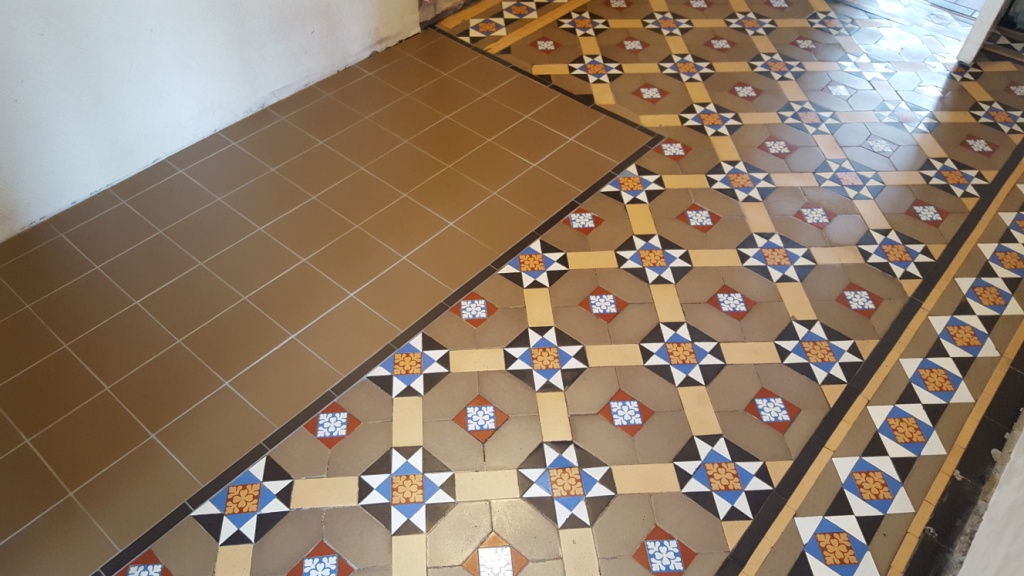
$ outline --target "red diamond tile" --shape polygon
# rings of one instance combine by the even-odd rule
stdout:
[[[465,296],[462,300],[450,309],[451,312],[462,319],[475,328],[480,326],[499,309],[494,305],[475,292],[471,292]]]
[[[563,220],[562,223],[579,232],[585,235],[589,235],[594,230],[602,224],[604,220],[598,216],[582,208],[578,208]]]
[[[755,418],[782,433],[786,432],[801,410],[798,407],[774,392],[762,387],[744,410]]]
[[[813,52],[817,49],[817,44],[811,39],[801,35],[794,39],[790,44],[795,47],[808,51]]]
[[[987,157],[990,157],[999,147],[981,137],[970,134],[960,143],[961,147]]]
[[[683,158],[693,150],[692,147],[671,138],[666,138],[663,142],[656,147],[657,152],[668,158],[676,160]]]
[[[707,47],[723,53],[725,53],[732,49],[733,47],[732,41],[716,35],[703,44]]]
[[[141,566],[160,566],[160,576],[173,576],[168,568],[163,564],[152,550],[148,550],[140,555],[127,566],[115,574],[115,576],[128,576],[130,571],[134,574],[137,572],[144,574],[155,574],[154,569],[149,571],[138,569],[133,570],[134,567]]]
[[[724,313],[738,320],[742,320],[750,311],[756,305],[756,301],[745,296],[738,291],[726,285],[724,285],[708,300],[708,304],[720,310]]]
[[[453,418],[454,422],[482,443],[486,442],[508,419],[508,415],[494,405],[489,400],[479,395],[469,403]]]
[[[827,227],[836,216],[836,214],[822,207],[810,203],[806,203],[793,215],[798,219],[803,221],[810,225],[823,230]]]
[[[879,296],[867,290],[856,284],[851,283],[839,294],[836,300],[839,304],[869,318],[875,313],[884,300]]]
[[[630,36],[620,42],[617,46],[631,53],[639,53],[649,47],[649,44]]]
[[[578,304],[584,309],[606,322],[610,322],[628,306],[628,302],[618,297],[601,287],[597,287],[594,291]]]
[[[782,159],[786,158],[798,149],[798,147],[783,140],[775,136],[770,136],[757,147],[767,153]]]
[[[357,418],[337,403],[333,402],[305,424],[305,428],[326,447],[332,448],[353,433],[361,423]]]
[[[473,576],[489,576],[496,574],[518,576],[529,563],[527,558],[496,533],[492,532],[478,548],[469,557],[463,564],[464,569]],[[504,559],[504,565],[496,566],[492,563],[489,567],[483,567],[488,569],[486,574],[482,573],[481,560],[481,550],[492,548],[507,548],[509,556]]]
[[[636,96],[648,102],[656,103],[670,93],[668,91],[646,83],[632,93]]]
[[[697,204],[693,204],[680,214],[677,218],[683,222],[700,231],[706,233],[712,229],[721,219],[719,215]]]
[[[615,9],[620,10],[624,10],[632,6],[634,4],[628,0],[605,0],[604,4],[609,7]]]
[[[948,214],[948,212],[918,199],[911,206],[905,213],[912,217],[936,228],[942,225]]]
[[[599,415],[614,426],[632,436],[636,435],[653,414],[652,410],[624,391],[619,390],[600,411]]]
[[[708,9],[715,4],[710,0],[688,0],[688,5],[694,9],[702,12]]]
[[[741,82],[736,84],[731,89],[730,87],[729,92],[742,99],[749,101],[753,101],[761,95],[762,91],[760,89],[745,83]]]
[[[287,576],[302,576],[305,574],[336,574],[339,576],[350,576],[355,571],[344,558],[336,551],[324,542],[321,541],[291,570],[287,574]],[[327,557],[336,556],[337,571],[336,572],[325,566],[319,566],[320,570],[304,571],[304,562],[308,559]],[[160,576],[164,576],[167,572],[163,572]]]
[[[530,46],[544,53],[549,54],[561,47],[559,43],[546,37],[542,37],[529,44]]]
[[[667,543],[670,547],[678,549],[680,558],[685,569],[689,569],[696,556],[696,553],[663,529],[656,526],[647,536],[635,552],[633,556],[634,560],[640,564],[646,571],[653,574],[657,566],[653,566],[647,548],[647,542]],[[658,572],[666,574],[681,574],[684,572]],[[663,546],[656,546],[660,548]]]

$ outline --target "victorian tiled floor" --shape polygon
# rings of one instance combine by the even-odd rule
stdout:
[[[245,575],[425,575],[834,574],[921,573],[921,556],[949,548],[959,532],[954,518],[932,513],[942,501],[975,497],[1022,402],[1020,277],[1024,274],[1023,73],[1011,62],[955,63],[955,47],[822,0],[639,0],[503,2],[484,0],[418,36],[270,107],[0,245],[0,334],[7,352],[0,359],[0,483],[12,504],[0,520],[0,564],[19,574]]]

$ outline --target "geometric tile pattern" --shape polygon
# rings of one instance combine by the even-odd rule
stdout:
[[[306,423],[305,428],[324,445],[328,448],[333,448],[355,430],[361,423],[358,419],[334,401],[316,416]]]
[[[854,200],[870,200],[876,197],[886,188],[877,173],[858,163],[845,159],[841,160],[827,160],[815,170],[814,175],[820,186]]]
[[[738,201],[763,201],[770,195],[775,186],[769,174],[761,169],[741,162],[731,163],[723,162],[708,171],[707,178],[709,186]]]
[[[893,230],[883,230],[871,230],[858,241],[857,246],[862,255],[867,263],[884,272],[891,274],[900,279],[914,278],[921,279],[927,274],[934,260],[928,247],[905,235]]]
[[[755,418],[782,433],[786,432],[801,410],[795,405],[772,391],[765,388],[761,388],[744,410]]]
[[[541,287],[549,287],[564,275],[568,270],[566,254],[555,247],[541,240],[536,240],[527,247],[517,256],[508,262],[499,272],[502,276],[524,288]]]
[[[432,389],[449,371],[449,356],[448,351],[428,335],[420,333],[366,375],[368,379],[394,398],[412,396],[421,396]]]
[[[847,384],[860,367],[863,359],[855,342],[835,330],[817,321],[796,320],[786,327],[774,341],[783,364],[820,384]]]
[[[683,574],[696,557],[696,553],[657,525],[647,536],[635,552],[633,557],[643,569],[653,574]]]
[[[206,502],[195,509],[190,515],[222,546],[255,543],[269,532],[289,511],[293,481],[286,471],[270,457],[264,457]]]
[[[677,284],[692,268],[692,263],[686,250],[657,235],[635,235],[616,249],[616,258],[620,268],[651,284]]]
[[[526,557],[493,531],[465,562],[463,566],[465,570],[474,576],[517,576],[529,563]]]
[[[615,484],[609,467],[585,450],[570,442],[550,442],[539,445],[519,466],[518,474],[520,490],[523,497],[560,528],[576,528],[590,526],[601,514],[615,496]]]
[[[725,364],[720,344],[699,330],[685,323],[671,322],[658,324],[641,342],[641,352],[645,366],[653,372],[677,386],[706,386],[720,373]]]
[[[425,533],[455,505],[455,475],[427,451],[419,447],[396,447],[388,451],[371,465],[359,477],[358,503],[394,535]]]
[[[978,186],[983,186],[989,184],[980,174],[978,170],[972,169],[950,158],[930,158],[919,170],[928,184],[959,197],[968,196],[977,198],[980,194]]]
[[[598,414],[614,426],[631,436],[635,436],[641,429],[646,422],[653,414],[652,410],[622,390],[618,390]]]
[[[763,505],[774,488],[766,466],[747,452],[721,435],[693,436],[674,459],[677,475],[683,493],[709,512],[722,520],[738,520],[751,519]]]
[[[166,568],[152,550],[147,550],[114,576],[173,576],[170,570]]]
[[[797,517],[795,522],[804,545],[804,557],[813,576],[877,576],[878,572],[862,530],[855,515],[846,516],[812,517]]]
[[[779,283],[803,281],[814,268],[815,260],[809,249],[779,234],[771,234],[755,233],[739,244],[737,248],[743,265],[769,280]]]
[[[320,541],[286,576],[350,576],[354,571],[353,567],[335,550],[325,543]]]
[[[459,411],[453,419],[454,422],[483,444],[508,420],[508,415],[484,397],[479,395]]]
[[[505,369],[509,371],[539,392],[553,390],[565,390],[587,369],[587,356],[585,348],[577,341],[555,327],[531,327],[510,342],[504,350]]]
[[[662,178],[650,171],[637,165],[633,165],[626,169],[600,191],[627,204],[648,204],[665,190]]]

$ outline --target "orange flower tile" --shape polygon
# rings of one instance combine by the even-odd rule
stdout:
[[[720,462],[718,463],[709,463],[703,464],[709,480],[711,490],[715,492],[724,491],[735,491],[744,489],[740,481],[738,472],[735,464],[731,462]]]
[[[892,500],[893,496],[883,474],[879,471],[866,471],[862,472],[853,472],[852,476],[862,499],[866,501],[873,500]]]
[[[924,443],[926,439],[923,434],[916,419],[912,417],[891,417],[887,419],[887,423],[892,430],[895,438],[897,442],[902,444],[909,443]]]
[[[893,262],[911,262],[912,258],[904,245],[896,244],[883,244],[881,247],[888,261]]]
[[[229,486],[227,494],[227,499],[225,505],[225,514],[235,514],[254,513],[258,511],[259,505],[259,498],[261,486],[258,482],[251,484]]]
[[[844,532],[837,533],[831,533],[815,534],[815,537],[826,564],[827,565],[853,565],[859,563],[848,534]]]
[[[767,265],[770,266],[788,266],[793,264],[787,252],[784,248],[762,248],[761,251]]]
[[[394,375],[418,374],[422,373],[422,354],[418,352],[412,353],[396,353],[394,356]]]
[[[557,498],[560,497],[583,496],[584,490],[581,476],[578,468],[564,468],[550,469],[548,472],[553,496]]]
[[[692,343],[685,343],[671,342],[666,344],[666,348],[669,358],[670,364],[697,364],[697,359],[694,348]]]
[[[837,360],[828,342],[826,341],[812,341],[808,342],[801,342],[801,345],[810,362],[814,363],[827,362],[836,362]]]
[[[392,504],[412,504],[424,502],[424,495],[423,474],[416,474],[414,475],[397,475],[392,478]]]
[[[561,364],[559,356],[558,349],[553,347],[547,347],[543,348],[531,348],[532,365],[534,370],[557,369],[561,368]]]
[[[667,266],[667,262],[663,250],[639,250],[642,265],[646,267],[662,267]]]
[[[957,326],[947,326],[946,330],[952,339],[955,345],[959,347],[974,347],[981,346],[982,342],[978,337],[973,327],[966,325],[961,325]]]
[[[953,392],[955,389],[946,371],[939,368],[922,368],[917,371],[926,387],[929,392]]]
[[[523,254],[518,256],[519,260],[520,269],[522,272],[537,271],[544,271],[544,262],[542,254]]]

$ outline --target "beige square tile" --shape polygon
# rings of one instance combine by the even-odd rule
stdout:
[[[110,187],[110,191],[123,200],[125,200],[149,188],[159,182],[169,177],[178,171],[174,166],[166,162],[162,161],[154,164],[134,175]]]
[[[444,170],[409,193],[409,196],[425,206],[440,216],[450,221],[454,221],[466,213],[486,198],[491,193],[480,185],[458,172],[449,168]]]
[[[614,166],[614,162],[574,142],[569,142],[538,164],[539,167],[581,190],[585,189],[597,181]]]
[[[189,146],[167,158],[167,162],[180,169],[185,169],[219,151],[231,144],[231,140],[227,138],[219,133],[215,133]]]
[[[233,141],[237,142],[270,125],[279,120],[280,116],[267,107],[219,131],[219,133]]]
[[[373,73],[376,77],[394,86],[403,92],[409,93],[427,84],[442,74],[440,71],[428,65],[424,65],[424,62],[411,57],[407,56],[399,59]]]
[[[499,191],[498,195],[537,218],[542,220],[546,219],[575,199],[581,191],[557,178],[545,171],[536,169],[529,169]]]
[[[489,97],[483,97],[472,102],[451,115],[451,119],[485,138],[493,138],[521,119],[521,114]]]
[[[412,97],[446,115],[451,114],[483,95],[476,90],[457,80],[448,76],[442,76],[412,93]]]
[[[403,95],[402,91],[372,75],[368,75],[334,92],[333,96],[346,105],[365,115],[369,115],[400,99]]]

